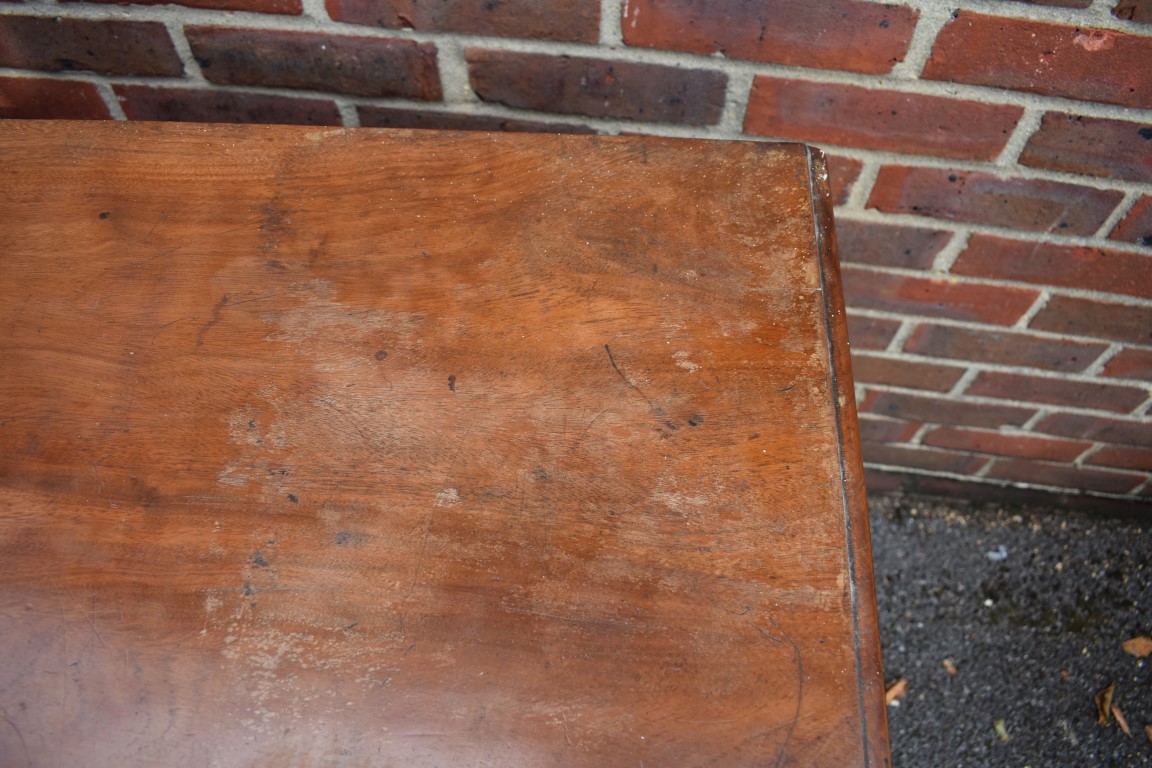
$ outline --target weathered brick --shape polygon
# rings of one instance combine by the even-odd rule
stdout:
[[[1061,413],[1045,417],[1033,428],[1036,432],[1072,438],[1145,447],[1152,447],[1152,424],[1146,424],[1087,415]]]
[[[862,169],[862,161],[826,153],[825,157],[829,178],[829,182],[832,201],[835,205],[842,205],[846,202],[854,184]]]
[[[0,15],[0,66],[47,71],[88,70],[107,75],[176,76],[183,74],[183,67],[164,25],[156,22],[102,21],[57,17],[32,17]]]
[[[1037,413],[1033,408],[979,404],[964,401],[898,393],[874,391],[869,394],[860,405],[861,412],[893,418],[937,424],[949,424],[990,428],[994,429],[1003,426],[1020,426]]]
[[[974,330],[949,326],[922,324],[910,335],[903,347],[906,352],[921,355],[969,361],[1037,368],[1056,371],[1073,372],[1083,371],[1107,349],[1107,345],[1067,340],[1058,340],[1027,334],[990,330]]]
[[[1113,377],[1146,380],[1152,382],[1152,350],[1128,348],[1120,351],[1105,365],[1103,375]]]
[[[1027,311],[1039,296],[1038,291],[972,283],[965,283],[880,272],[845,265],[842,272],[846,301],[850,306],[915,315],[934,316],[1004,325],[1011,325]]]
[[[1029,324],[1031,328],[1059,333],[1078,335],[1146,345],[1152,344],[1152,309],[1148,308],[1065,296],[1053,296]]]
[[[1152,0],[1119,0],[1112,9],[1111,14],[1117,18],[1144,24],[1152,24]]]
[[[367,127],[400,128],[505,132],[529,132],[575,134],[594,134],[594,129],[582,125],[562,123],[550,123],[479,114],[466,114],[388,107],[360,106],[358,112],[361,125]]]
[[[745,133],[789,139],[911,154],[925,154],[958,159],[995,160],[1024,111],[1019,107],[960,100],[943,97],[758,75],[754,80],[744,126]]]
[[[1093,0],[1014,0],[1012,1],[1033,5],[1040,5],[1073,8],[1088,8],[1091,4]]]
[[[1040,128],[1031,136],[1020,158],[1020,162],[1030,166],[1094,176],[1152,182],[1152,125],[1125,121],[1077,116],[1067,113],[1049,112],[1044,115]]]
[[[108,119],[110,114],[95,85],[85,82],[40,78],[0,77],[0,119]]]
[[[1152,79],[1146,75],[1152,70],[1152,38],[1112,31],[1059,25],[1045,22],[989,16],[961,11],[941,29],[923,74],[924,79],[945,80],[1144,108],[1152,106]]]
[[[1044,463],[1018,459],[997,459],[989,471],[987,477],[1034,484],[1118,494],[1130,493],[1146,479],[1140,475],[1089,469],[1080,469],[1066,464]]]
[[[935,256],[950,241],[951,233],[947,231],[840,219],[836,223],[838,251],[841,261],[926,270],[932,266]]]
[[[1042,285],[1061,286],[1152,298],[1152,256],[1097,248],[1011,240],[987,235],[973,234],[966,248],[950,269],[953,274],[1027,282]]]
[[[874,349],[885,349],[901,325],[899,321],[863,316],[848,311],[846,318],[848,329],[850,346],[855,350]]]
[[[598,41],[600,3],[596,0],[440,0],[431,3],[417,0],[327,0],[326,5],[330,16],[337,21],[394,29],[412,29],[424,32],[446,32],[592,43]]]
[[[900,467],[911,467],[957,474],[974,474],[990,461],[987,457],[892,444],[878,443],[862,443],[863,460],[869,463]]]
[[[1074,441],[995,431],[966,429],[951,427],[939,427],[929,432],[921,439],[927,445],[955,450],[1015,457],[1057,461],[1072,461],[1094,444],[1086,441]]]
[[[1058,182],[1016,178],[1002,179],[988,173],[953,171],[944,169],[886,166],[880,171],[868,205],[886,212],[912,214],[1016,229],[1074,235],[1092,235],[1124,197],[1120,191],[1096,189]]]
[[[818,4],[802,0],[775,0],[771,3],[724,0],[627,0],[622,18],[625,43],[634,46],[685,51],[707,55],[719,53],[728,58],[770,62],[788,65],[878,74],[889,72],[906,54],[919,13],[906,7],[845,0],[824,0]]]
[[[703,69],[686,69],[662,65],[588,58],[474,49],[466,50],[472,87],[481,99],[514,107],[540,111],[626,119],[647,122],[666,122],[693,125],[708,125],[718,123],[724,103],[727,77],[723,72]]]
[[[861,415],[858,420],[860,437],[863,442],[904,442],[911,438],[920,428],[921,424],[891,419],[877,418],[866,415]]]
[[[1152,472],[1152,449],[1148,449],[1120,446],[1105,446],[1083,461],[1088,464],[1124,469]]]
[[[862,354],[857,354],[852,361],[853,376],[856,381],[919,389],[924,389],[944,392],[949,390],[959,380],[965,369],[955,366],[937,365],[905,360],[879,357]]]
[[[114,89],[126,115],[130,120],[155,121],[322,125],[341,125],[341,118],[335,103],[329,100],[289,97],[216,90],[154,87],[135,85],[116,85]]]
[[[1152,196],[1145,195],[1136,202],[1130,210],[1117,225],[1109,236],[1113,240],[1132,242],[1146,246],[1152,246]]]
[[[175,4],[189,7],[228,11],[244,11],[262,13],[289,15],[299,15],[303,12],[301,0],[83,0],[83,2],[91,2],[122,5],[129,4],[154,5],[165,4]],[[61,0],[61,2],[79,2],[82,0]]]
[[[1149,394],[1143,389],[1099,383],[1043,378],[1024,375],[985,371],[980,373],[964,394],[1112,411],[1119,413],[1128,413],[1147,400]]]
[[[423,100],[440,100],[441,94],[435,45],[408,40],[339,36],[330,34],[213,27],[186,27],[185,32],[195,57],[207,79],[216,84],[270,86],[385,97],[398,97]]]

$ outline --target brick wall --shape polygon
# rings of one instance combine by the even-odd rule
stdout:
[[[1152,0],[911,0],[890,4],[853,0],[189,0],[176,4],[0,0],[0,117],[274,122],[461,129],[542,130],[806,141],[830,152],[869,483],[878,491],[910,486],[923,491],[1015,499],[1036,492],[1060,492],[1070,506],[1152,502]]]

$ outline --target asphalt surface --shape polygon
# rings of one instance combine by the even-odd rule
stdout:
[[[1152,766],[1152,738],[1144,730],[1152,721],[1152,656],[1142,659],[1125,652],[1121,644],[1132,637],[1152,635],[1152,510],[1147,521],[1088,516],[1059,509],[968,507],[923,498],[870,498],[874,556],[886,682],[907,679],[906,695],[887,708],[894,768],[1108,766]],[[1127,736],[1112,716],[1106,725],[1099,724],[1095,694],[1115,683],[1114,699],[1132,734]]]

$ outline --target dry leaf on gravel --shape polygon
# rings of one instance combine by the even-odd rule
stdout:
[[[1004,719],[1000,719],[995,722],[994,727],[996,733],[1002,742],[1008,742],[1010,738],[1006,728],[1006,723]]]
[[[1125,641],[1122,645],[1124,651],[1134,656],[1142,658],[1149,656],[1152,652],[1152,638],[1144,636],[1138,636]]]
[[[902,698],[906,694],[908,686],[908,680],[905,678],[901,678],[887,688],[885,695],[885,700],[886,704],[890,705]]]
[[[1117,705],[1113,704],[1110,709],[1111,712],[1121,729],[1127,736],[1131,737],[1131,731],[1127,722],[1121,710]]]
[[[1145,725],[1144,728],[1145,732],[1149,739],[1149,741],[1152,741],[1152,725]]]
[[[943,665],[945,669],[949,675],[957,675],[958,670],[953,661],[949,658],[945,658],[943,661]]]
[[[1111,712],[1112,701],[1115,689],[1115,683],[1112,684],[1095,694],[1095,699],[1098,715],[1098,723],[1104,725],[1108,723],[1110,718]]]

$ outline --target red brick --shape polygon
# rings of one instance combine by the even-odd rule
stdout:
[[[349,23],[393,29],[412,29],[423,32],[446,32],[594,43],[599,39],[599,0],[438,0],[431,2],[416,0],[327,0],[326,5],[331,18]]]
[[[1054,414],[1043,419],[1034,427],[1034,431],[1072,438],[1145,447],[1152,447],[1152,425],[1093,416],[1077,414]]]
[[[1146,479],[1139,475],[1088,469],[1080,469],[1064,464],[1050,464],[1017,459],[997,459],[986,477],[1034,484],[1118,494],[1130,493]]]
[[[126,116],[131,120],[154,121],[242,123],[272,124],[341,125],[340,115],[334,101],[225,91],[182,88],[158,88],[135,85],[118,85],[114,88]]]
[[[107,75],[176,76],[183,74],[183,67],[164,25],[156,22],[108,21],[46,17],[0,16],[0,66],[47,71],[88,70]]]
[[[1036,414],[1036,409],[982,404],[924,396],[887,392],[871,392],[860,405],[861,412],[893,418],[937,424],[951,424],[995,429],[1004,426],[1021,426]]]
[[[964,372],[963,368],[857,354],[852,361],[853,377],[858,382],[872,383],[911,388],[932,390],[944,392],[950,390]]]
[[[1146,449],[1118,446],[1106,446],[1086,459],[1085,463],[1116,468],[1152,472],[1152,449]]]
[[[1109,236],[1113,240],[1132,242],[1146,246],[1152,246],[1152,196],[1146,196],[1139,199],[1121,221],[1117,225]]]
[[[590,58],[469,49],[466,53],[472,87],[481,99],[514,107],[541,111],[626,119],[647,122],[666,122],[693,125],[710,125],[719,121],[725,98],[727,76],[719,71]]]
[[[1040,232],[1056,231],[1061,234],[1092,235],[1124,197],[1120,191],[1100,190],[1057,182],[1016,178],[1002,179],[989,173],[953,171],[944,169],[886,166],[880,171],[868,205],[886,212],[914,214],[952,220]]]
[[[922,440],[924,444],[942,448],[979,453],[1056,461],[1072,461],[1094,444],[1090,442],[1081,442],[983,430],[975,430],[950,427],[939,427],[926,434]]]
[[[408,40],[341,36],[327,34],[214,27],[186,27],[185,32],[193,52],[206,78],[216,84],[270,86],[336,92],[367,96],[396,97],[424,100],[440,100],[441,94],[435,45]]]
[[[901,325],[899,321],[862,316],[849,312],[846,317],[848,328],[850,345],[854,350],[875,349],[885,349]]]
[[[947,231],[840,219],[836,224],[838,250],[841,261],[926,270],[932,266],[935,256],[950,241],[951,233]]]
[[[745,133],[811,142],[912,154],[922,154],[961,159],[995,160],[1024,111],[1021,107],[980,103],[942,97],[766,76],[755,77],[744,126]]]
[[[885,443],[896,442],[904,442],[911,438],[920,428],[920,424],[890,419],[876,418],[865,415],[861,415],[858,420],[860,437],[863,442],[881,442]]]
[[[1064,113],[1049,112],[1044,115],[1040,128],[1030,138],[1020,158],[1021,163],[1031,166],[1100,177],[1152,182],[1152,125],[1116,120],[1085,117]]]
[[[85,2],[90,2],[123,5],[132,4],[150,5],[171,4],[181,5],[189,7],[228,11],[245,11],[261,13],[295,15],[299,15],[303,12],[301,0],[83,0]],[[60,0],[69,3],[82,1],[80,0]]]
[[[915,315],[935,316],[1005,325],[1011,325],[1027,311],[1039,296],[1039,291],[907,276],[845,266],[842,271],[846,301],[850,306]]]
[[[1097,248],[1011,240],[974,233],[965,249],[950,269],[953,274],[1027,282],[1041,285],[1060,286],[1152,298],[1152,256]]]
[[[110,114],[95,85],[85,82],[38,78],[0,77],[0,119],[108,119]]]
[[[524,132],[582,134],[594,134],[595,130],[587,126],[563,123],[549,123],[488,115],[468,114],[386,107],[360,106],[358,110],[361,125],[367,127],[400,128],[505,132]]]
[[[847,200],[852,188],[860,173],[863,165],[861,161],[831,154],[825,154],[833,205],[843,205]]]
[[[722,0],[626,0],[622,21],[625,43],[634,46],[685,51],[707,55],[719,53],[728,58],[875,74],[886,73],[905,56],[919,13],[906,7],[868,3],[855,0],[824,0],[818,4],[803,0],[775,0],[771,3]]]
[[[1091,4],[1093,0],[1014,0],[1012,1],[1033,5],[1038,5],[1073,8],[1088,8]]]
[[[1106,364],[1102,375],[1112,377],[1147,380],[1152,382],[1152,350],[1127,348],[1122,350]]]
[[[1152,309],[1148,308],[1063,296],[1053,296],[1031,322],[1030,328],[1060,333],[1078,335],[1146,345],[1152,344]]]
[[[925,324],[918,327],[906,341],[903,348],[906,353],[978,362],[1037,368],[1056,371],[1075,372],[1083,371],[1107,349],[1107,345],[1063,340],[1055,340],[1028,334],[986,330],[975,330],[946,326]]]
[[[1022,375],[986,371],[979,374],[964,394],[1112,411],[1119,413],[1128,413],[1148,399],[1147,390],[1099,383],[1042,378]]]
[[[924,69],[923,79],[945,80],[1144,108],[1152,106],[1152,38],[1105,30],[1092,29],[960,12],[939,31],[929,62]]]
[[[1119,0],[1112,9],[1111,14],[1117,18],[1144,24],[1152,24],[1152,0]]]
[[[862,443],[863,460],[869,463],[900,467],[911,467],[957,474],[973,474],[981,469],[989,460],[985,457],[898,445],[878,443]]]

